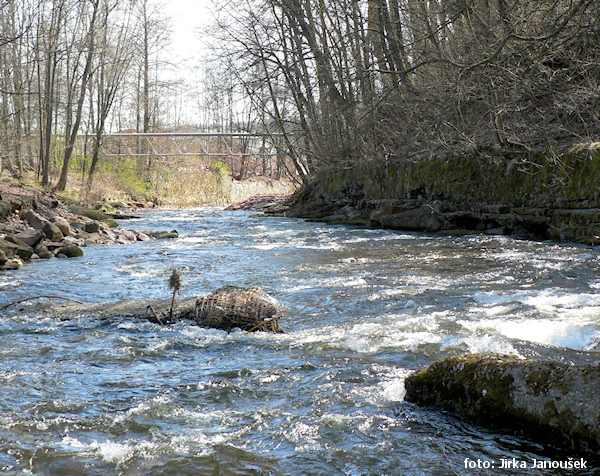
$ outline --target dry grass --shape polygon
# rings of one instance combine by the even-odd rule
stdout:
[[[153,194],[161,204],[175,206],[212,205],[224,206],[242,201],[256,194],[288,192],[293,191],[293,185],[286,181],[277,181],[266,178],[258,177],[239,182],[232,179],[221,165],[216,167],[200,167],[180,164],[177,168],[167,167],[157,168],[152,179],[154,186]]]
[[[241,182],[233,180],[229,175],[226,165],[221,162],[216,162],[209,166],[195,159],[185,160],[179,159],[167,161],[156,161],[150,173],[134,161],[124,161],[105,163],[96,172],[91,188],[88,187],[87,178],[78,168],[73,168],[69,176],[67,190],[59,195],[66,198],[93,203],[102,200],[145,203],[151,201],[167,206],[184,206],[207,205],[225,206],[242,201],[256,194],[291,192],[294,186],[288,181],[256,177]],[[26,177],[24,182],[31,184],[37,183],[33,174]],[[56,183],[58,177],[52,177],[51,184]]]

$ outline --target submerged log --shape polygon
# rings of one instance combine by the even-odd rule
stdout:
[[[480,354],[448,357],[438,360],[426,368],[410,375],[406,380],[406,401],[440,408],[457,413],[476,423],[496,429],[509,429],[528,437],[564,448],[597,455],[600,450],[600,401],[598,397],[600,386],[600,365],[569,365],[555,361],[522,359],[512,356],[489,354]]]
[[[236,328],[248,331],[261,330],[276,333],[283,332],[278,322],[285,309],[274,299],[257,286],[244,288],[233,286],[224,286],[205,296],[178,301],[171,316],[170,311],[171,300],[128,300],[116,302],[83,304],[53,305],[46,307],[45,312],[59,318],[71,318],[83,315],[92,315],[105,319],[120,317],[144,319],[161,324],[166,324],[184,320],[190,320],[203,327],[210,327],[229,331]]]

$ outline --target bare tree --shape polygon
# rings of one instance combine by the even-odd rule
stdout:
[[[100,158],[100,152],[105,131],[107,121],[119,89],[128,71],[131,63],[134,44],[135,31],[132,27],[132,11],[126,6],[124,10],[118,11],[119,2],[115,0],[111,3],[104,2],[100,14],[104,27],[98,39],[97,52],[95,59],[94,81],[92,85],[92,89],[96,97],[95,106],[95,114],[91,114],[93,133],[92,159],[88,175],[88,188],[91,188],[95,171]],[[116,10],[118,21],[112,22],[109,17]]]
[[[97,21],[100,8],[101,0],[91,0],[91,12],[87,11],[85,2],[80,3],[82,8],[77,15],[78,19],[87,23],[87,32],[84,37],[83,48],[75,53],[75,57],[69,62],[71,49],[66,49],[67,83],[67,96],[65,118],[65,144],[62,170],[56,188],[59,192],[66,189],[69,167],[83,115],[83,108],[88,88],[88,84],[92,76],[92,65],[96,50]],[[101,31],[107,27],[105,18],[99,29]],[[83,71],[79,71],[82,65]]]
[[[600,6],[592,0],[430,0],[231,0],[232,16],[220,22],[220,55],[227,65],[235,64],[250,96],[284,129],[293,122],[301,139],[288,143],[297,151],[302,149],[312,170],[337,164],[348,166],[367,160],[385,160],[395,157],[422,159],[441,154],[475,154],[483,156],[512,157],[551,149],[561,144],[598,140],[600,125],[597,109],[598,97]],[[282,101],[280,90],[285,89],[292,103]],[[280,113],[283,104],[287,109],[287,118]],[[267,107],[265,90],[271,101]]]

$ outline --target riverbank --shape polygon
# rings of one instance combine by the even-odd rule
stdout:
[[[150,202],[134,205],[121,202],[98,201],[93,207],[64,197],[60,198],[51,192],[34,187],[21,185],[17,186],[4,182],[0,186],[0,270],[15,270],[21,268],[24,263],[40,259],[49,259],[54,257],[71,258],[83,256],[84,252],[82,248],[103,244],[125,244],[153,239],[172,238],[179,236],[176,231],[159,231],[151,230],[143,232],[132,230],[119,226],[116,220],[134,218],[137,210],[143,207],[154,207],[156,203]]]
[[[291,194],[292,186],[289,182],[257,177],[242,181],[233,180],[225,171],[220,175],[203,169],[191,170],[177,169],[169,177],[159,180],[161,186],[154,189],[149,188],[149,183],[134,180],[122,172],[118,174],[99,173],[92,190],[87,190],[85,181],[79,176],[73,177],[67,190],[60,194],[39,186],[33,180],[19,181],[7,177],[0,181],[0,270],[13,270],[21,268],[27,262],[55,257],[78,257],[83,255],[83,248],[101,244],[124,244],[153,239],[173,238],[178,236],[176,230],[153,230],[138,232],[118,225],[116,220],[125,220],[136,216],[137,212],[163,206],[189,206],[203,204],[222,206],[245,201],[254,196],[269,196],[286,197]]]
[[[295,195],[285,211],[286,215],[333,223],[344,223],[372,227],[459,235],[473,233],[496,235],[514,235],[527,238],[575,242],[594,245],[600,244],[600,191],[597,185],[600,181],[600,147],[595,143],[573,148],[551,157],[520,155],[511,158],[493,157],[438,157],[418,162],[403,160],[361,163],[352,167],[320,170],[307,187]]]

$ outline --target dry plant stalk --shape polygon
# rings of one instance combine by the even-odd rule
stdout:
[[[173,290],[173,292],[169,314],[169,320],[173,320],[173,315],[174,305],[177,293],[180,291],[182,283],[181,280],[181,273],[176,267],[173,263],[173,269],[169,279],[169,288]]]

